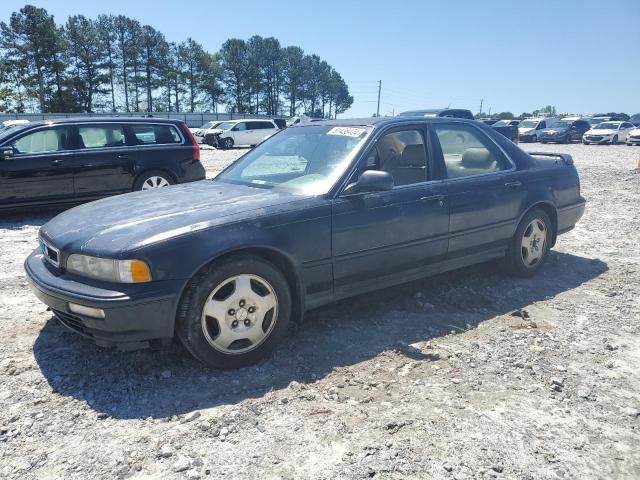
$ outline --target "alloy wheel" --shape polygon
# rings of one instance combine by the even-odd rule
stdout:
[[[141,190],[146,190],[164,187],[167,187],[171,185],[168,180],[163,177],[159,176],[151,176],[143,182]]]
[[[524,231],[521,243],[521,253],[523,262],[526,267],[531,268],[538,264],[541,261],[545,254],[547,237],[547,228],[544,222],[536,218],[530,222]]]
[[[249,274],[242,274],[228,278],[215,287],[207,299],[203,307],[201,324],[204,335],[211,347],[220,352],[228,354],[243,354],[255,349],[266,340],[274,329],[278,316],[278,300],[274,288],[262,277]]]

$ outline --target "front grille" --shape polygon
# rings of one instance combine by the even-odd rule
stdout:
[[[59,311],[53,309],[53,312],[56,317],[63,325],[77,333],[78,333],[84,336],[91,337],[94,335],[86,328],[84,324],[80,318],[74,315]]]
[[[589,136],[588,135],[587,140],[598,141],[602,140],[604,138],[601,136]]]

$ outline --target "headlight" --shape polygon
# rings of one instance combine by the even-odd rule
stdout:
[[[95,257],[77,254],[71,254],[67,260],[67,269],[68,271],[79,275],[102,280],[123,283],[138,283],[151,281],[151,274],[148,266],[143,260],[118,260]]]

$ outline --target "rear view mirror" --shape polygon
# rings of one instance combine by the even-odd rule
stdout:
[[[348,195],[362,193],[385,191],[393,189],[394,183],[393,177],[389,172],[374,170],[366,170],[361,175],[357,181],[347,186],[343,192],[343,194]]]
[[[0,147],[0,159],[2,160],[6,160],[10,158],[14,155],[14,151],[12,147]]]

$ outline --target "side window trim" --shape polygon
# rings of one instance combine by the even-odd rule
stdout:
[[[454,122],[440,123],[436,125],[430,125],[433,129],[432,141],[437,144],[437,150],[439,155],[439,159],[443,169],[443,181],[449,182],[462,181],[469,179],[494,175],[502,175],[509,172],[515,171],[517,168],[515,163],[501,146],[489,135],[476,126],[470,123]],[[444,156],[440,143],[435,131],[436,126],[448,127],[453,125],[457,126],[460,125],[467,126],[487,138],[493,147],[497,149],[505,160],[510,166],[510,168],[498,171],[461,177],[449,178],[447,174]]]
[[[73,152],[75,149],[75,142],[71,141],[75,134],[73,124],[65,124],[43,125],[39,126],[24,132],[19,135],[8,140],[5,144],[6,146],[10,146],[15,149],[13,146],[14,143],[27,136],[42,130],[49,129],[64,128],[68,128],[69,137],[67,141],[67,148],[60,150],[40,152],[36,153],[16,152],[14,154],[11,158],[33,155],[43,155],[56,154],[66,152]]]

